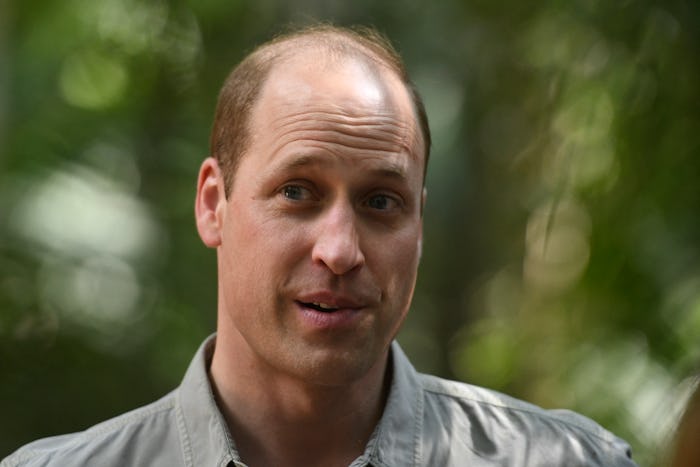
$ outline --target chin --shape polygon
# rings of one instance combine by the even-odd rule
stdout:
[[[343,386],[359,381],[369,376],[374,370],[383,371],[387,356],[387,351],[368,351],[367,347],[360,347],[347,351],[336,349],[317,349],[309,353],[304,357],[296,360],[294,373],[303,379],[321,386]]]

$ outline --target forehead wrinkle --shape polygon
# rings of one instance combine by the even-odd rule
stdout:
[[[271,122],[282,127],[289,125],[298,124],[304,126],[330,126],[337,125],[343,127],[347,127],[350,132],[354,128],[358,128],[361,132],[363,127],[380,127],[388,133],[394,133],[403,136],[411,132],[411,125],[405,123],[395,117],[393,112],[375,112],[371,115],[359,115],[355,116],[341,110],[335,111],[314,110],[306,109],[305,110],[294,112],[274,118]]]
[[[412,125],[408,125],[393,116],[391,112],[369,116],[356,116],[325,111],[301,111],[272,119],[273,126],[282,134],[278,137],[279,147],[296,140],[317,141],[322,144],[346,146],[350,149],[376,150],[390,152],[405,152],[415,157],[414,149],[417,145],[416,134]]]
[[[385,157],[400,154],[408,154],[415,158],[403,141],[386,141],[382,139],[369,138],[365,135],[361,136],[344,134],[334,130],[294,130],[276,139],[273,153],[279,153],[286,145],[297,145],[303,147],[316,149],[325,152],[329,152],[337,156],[349,155],[358,151],[362,151],[362,157],[373,153],[381,154]]]

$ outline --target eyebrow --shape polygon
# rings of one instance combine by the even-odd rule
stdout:
[[[318,166],[329,165],[329,162],[324,158],[318,156],[312,155],[302,155],[293,158],[293,159],[284,161],[275,171],[282,171],[280,172],[293,170],[311,166]]]
[[[274,171],[280,173],[315,166],[327,166],[331,165],[331,161],[324,157],[312,154],[305,154],[286,161],[280,164]],[[399,180],[404,180],[408,179],[405,168],[402,165],[391,162],[383,162],[376,167],[368,169],[372,174],[377,176]]]

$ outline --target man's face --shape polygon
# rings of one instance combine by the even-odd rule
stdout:
[[[423,171],[424,160],[421,137],[407,92],[398,79],[387,72],[375,70],[356,60],[346,59],[324,64],[319,57],[296,58],[274,68],[251,115],[251,143],[237,170],[231,192],[222,209],[221,240],[218,247],[220,335],[231,333],[239,344],[238,351],[267,368],[323,385],[345,384],[362,376],[383,358],[409,308],[415,284],[422,235]]]

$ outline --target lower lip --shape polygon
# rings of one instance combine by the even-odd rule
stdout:
[[[343,308],[330,312],[322,312],[305,306],[297,302],[296,304],[304,324],[311,327],[321,329],[331,329],[349,327],[355,325],[361,314],[361,309],[355,309]]]

